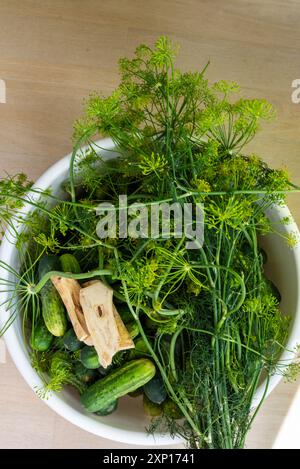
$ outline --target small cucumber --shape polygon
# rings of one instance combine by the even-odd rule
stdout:
[[[53,335],[57,337],[63,336],[67,329],[67,320],[63,303],[58,293],[50,280],[49,280],[43,288],[42,287],[41,293],[42,315],[46,326],[49,332]],[[46,273],[57,269],[57,258],[54,256],[44,256],[40,260],[38,269],[40,280]]]
[[[30,345],[32,349],[38,351],[42,352],[47,351],[50,347],[53,341],[54,336],[49,332],[43,320],[40,320],[36,326],[34,328],[31,334],[30,341]]]
[[[159,404],[154,403],[148,399],[146,395],[144,395],[143,398],[143,406],[145,413],[151,417],[156,417],[162,414],[162,406]]]
[[[80,341],[78,339],[75,333],[73,328],[70,328],[65,334],[63,337],[63,343],[65,347],[69,350],[73,352],[79,350],[83,347],[83,343]]]
[[[155,403],[156,404],[160,404],[164,402],[167,396],[167,393],[162,379],[161,376],[157,375],[150,381],[145,384],[143,389],[145,394],[151,402]]]
[[[41,293],[42,313],[45,324],[50,333],[57,337],[63,336],[67,329],[67,321],[64,307],[60,297],[54,286],[50,284],[43,287]]]
[[[89,384],[93,383],[99,376],[96,370],[90,369],[86,369],[81,362],[77,362],[75,365],[74,372],[75,370],[75,375],[79,378],[81,382]]]
[[[80,360],[83,365],[88,369],[96,369],[100,367],[100,363],[99,360],[98,355],[94,347],[90,346],[85,346],[81,349],[80,356]]]
[[[88,412],[96,412],[107,407],[117,399],[139,388],[152,379],[156,372],[155,365],[149,359],[138,359],[126,363],[119,368],[114,370],[108,375],[90,386],[81,396],[81,402],[82,404]]]
[[[64,254],[60,256],[59,261],[60,259],[61,270],[64,272],[68,272],[76,274],[80,273],[81,271],[80,265],[74,255],[70,254]]]
[[[116,399],[116,400],[112,402],[107,406],[96,412],[96,415],[102,416],[106,416],[112,413],[117,409],[118,405],[118,399]]]

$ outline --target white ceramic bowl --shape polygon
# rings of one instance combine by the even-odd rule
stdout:
[[[181,439],[173,439],[167,435],[157,434],[153,437],[146,433],[145,428],[149,422],[144,416],[140,399],[124,398],[117,412],[102,419],[86,412],[82,407],[77,396],[68,391],[64,391],[58,394],[53,394],[45,403],[63,417],[84,430],[109,439],[131,445],[160,446],[180,443]],[[269,276],[278,288],[282,295],[281,309],[284,314],[291,314],[293,318],[286,351],[282,355],[281,360],[287,364],[294,358],[293,349],[300,340],[300,316],[299,293],[300,265],[300,246],[290,249],[281,237],[277,235],[270,235],[263,242],[268,255],[268,266]],[[31,366],[27,351],[22,338],[20,317],[18,318],[5,334],[6,345],[14,362],[22,375],[32,389],[42,385],[40,378]],[[51,187],[54,192],[58,192],[61,184],[68,176],[69,164],[71,155],[67,155],[47,170],[35,184],[35,188],[44,189]],[[0,258],[14,268],[18,268],[17,252],[11,241],[10,236],[7,232],[0,249]],[[273,224],[277,224],[282,217],[291,216],[287,207],[276,207],[269,211],[268,216]],[[104,139],[96,143],[102,148],[101,154],[107,158],[114,157],[113,151],[113,145],[110,139]],[[294,222],[288,225],[276,226],[284,233],[293,232],[299,235],[297,227]],[[264,393],[264,383],[262,383],[256,393],[253,404],[257,404]],[[281,379],[281,375],[276,375],[271,378],[268,393],[276,386]],[[1,306],[0,313],[0,324],[4,324],[10,314]],[[0,268],[0,278],[10,279],[10,275]],[[24,215],[32,209],[28,205],[24,210]]]

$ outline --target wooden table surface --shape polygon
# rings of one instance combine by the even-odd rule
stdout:
[[[178,64],[185,69],[199,69],[210,59],[211,63],[207,75],[210,80],[226,79],[238,81],[243,89],[243,94],[252,97],[265,97],[273,103],[278,113],[277,120],[264,128],[251,149],[257,151],[273,166],[286,165],[296,183],[300,184],[300,134],[299,130],[300,106],[291,102],[292,81],[300,77],[300,0],[84,0],[0,0],[0,79],[6,83],[6,104],[0,104],[0,172],[14,173],[23,170],[35,179],[50,165],[71,150],[72,121],[80,115],[83,98],[96,89],[109,94],[118,83],[117,59],[132,54],[135,46],[142,42],[151,43],[160,35],[168,35],[182,46]],[[0,448],[120,448],[125,446],[89,434],[63,420],[37,398],[20,376],[11,360],[8,356],[6,362],[0,366]],[[249,436],[247,446],[253,448],[270,447],[289,406],[297,385],[281,383],[265,402]],[[300,222],[299,198],[293,195],[288,202],[296,221]]]

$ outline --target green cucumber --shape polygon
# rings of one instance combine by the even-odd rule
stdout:
[[[67,329],[67,320],[65,312],[65,308],[59,295],[50,279],[42,289],[41,293],[42,315],[46,326],[49,332],[53,335],[57,337],[63,336]],[[57,259],[53,256],[43,256],[39,264],[39,276],[40,280],[47,272],[57,269]]]
[[[63,343],[64,345],[68,350],[73,352],[79,350],[83,347],[83,342],[79,341],[77,337],[73,328],[71,328],[64,334],[63,339]]]
[[[143,406],[145,413],[151,417],[156,417],[162,414],[162,406],[159,404],[154,403],[148,399],[146,395],[144,395],[143,398]]]
[[[75,375],[79,378],[81,382],[89,384],[93,383],[99,376],[96,370],[91,369],[87,369],[81,362],[76,362],[74,370],[75,371]]]
[[[67,329],[67,321],[63,304],[60,297],[58,293],[53,285],[47,285],[42,289],[41,293],[42,313],[45,324],[50,333],[57,337],[63,336]]]
[[[88,369],[96,369],[100,367],[100,363],[99,360],[98,355],[94,347],[90,346],[85,346],[81,349],[80,356],[80,360],[83,365]]]
[[[74,255],[70,254],[64,254],[60,256],[59,261],[60,259],[61,270],[64,272],[68,272],[76,274],[81,273],[81,269],[79,264],[77,260]]]
[[[161,377],[161,376],[158,375],[144,385],[144,392],[150,401],[156,404],[162,404],[165,400],[167,396],[166,387],[165,389],[164,383]]]
[[[32,349],[38,351],[42,352],[47,351],[50,347],[53,341],[54,336],[49,332],[43,320],[40,320],[37,324],[32,331],[30,339],[30,345]]]
[[[118,401],[116,398],[116,400],[112,402],[107,406],[96,412],[96,415],[102,416],[106,416],[112,413],[117,409],[118,405]]]
[[[82,404],[88,412],[97,412],[113,403],[117,399],[139,388],[152,379],[156,372],[155,365],[149,360],[144,358],[142,359],[134,360],[126,363],[92,385],[82,394],[80,399]]]

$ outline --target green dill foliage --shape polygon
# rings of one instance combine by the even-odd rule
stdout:
[[[18,213],[20,209],[23,205],[23,197],[25,196],[32,184],[28,179],[26,175],[21,173],[14,176],[8,176],[5,178],[0,179],[0,219],[1,235],[5,234],[3,230],[10,224],[12,218]]]
[[[243,448],[248,430],[258,410],[252,410],[253,397],[262,378],[266,377],[266,393],[270,376],[285,369],[280,357],[288,335],[289,320],[281,315],[276,291],[264,275],[263,260],[257,237],[270,233],[271,225],[265,213],[274,203],[282,204],[288,191],[297,191],[285,170],[269,168],[258,155],[244,153],[245,146],[254,138],[262,123],[274,117],[273,107],[264,99],[242,99],[238,96],[239,88],[235,82],[220,81],[210,86],[205,76],[207,65],[199,72],[182,72],[174,66],[177,50],[167,37],[160,37],[153,48],[143,44],[137,48],[134,57],[119,60],[120,84],[109,97],[94,92],[86,101],[83,116],[74,124],[74,149],[64,195],[59,199],[49,192],[35,190],[36,200],[27,199],[31,184],[24,175],[0,180],[0,216],[3,227],[8,226],[22,255],[20,272],[2,265],[11,275],[11,280],[1,281],[2,290],[11,292],[12,314],[6,330],[20,310],[23,315],[25,339],[27,329],[32,330],[40,317],[40,299],[42,288],[50,274],[39,281],[36,267],[41,255],[73,253],[80,264],[83,274],[69,276],[82,281],[99,277],[112,287],[117,306],[125,309],[139,329],[139,337],[162,377],[168,396],[182,418],[178,419],[165,412],[151,423],[149,431],[160,429],[183,437],[191,448]],[[148,205],[162,201],[204,203],[205,219],[204,245],[194,250],[186,250],[186,236],[154,239],[114,238],[99,239],[96,233],[97,217],[94,211],[99,202],[118,203],[119,194],[127,194],[128,203],[142,202]],[[44,397],[50,391],[58,392],[69,383],[82,392],[83,388],[74,375],[74,364],[77,358],[55,340],[49,352],[33,352],[32,365],[45,377],[45,387],[38,393]],[[98,134],[111,137],[120,156],[106,161],[94,140]],[[15,231],[15,222],[20,220],[20,209],[29,204],[34,210],[22,222],[23,232]],[[119,353],[114,359],[112,369],[131,358],[134,351]],[[294,378],[300,366],[294,364],[285,372],[288,379]],[[292,232],[286,239],[292,249],[299,240]]]
[[[74,372],[74,362],[70,354],[64,351],[56,351],[48,356],[42,355],[38,357],[36,354],[33,360],[33,365],[39,374],[48,372],[49,378],[42,387],[37,389],[37,395],[43,399],[47,399],[52,392],[59,392],[67,385],[72,385],[81,393],[85,390],[85,386],[76,376]]]

